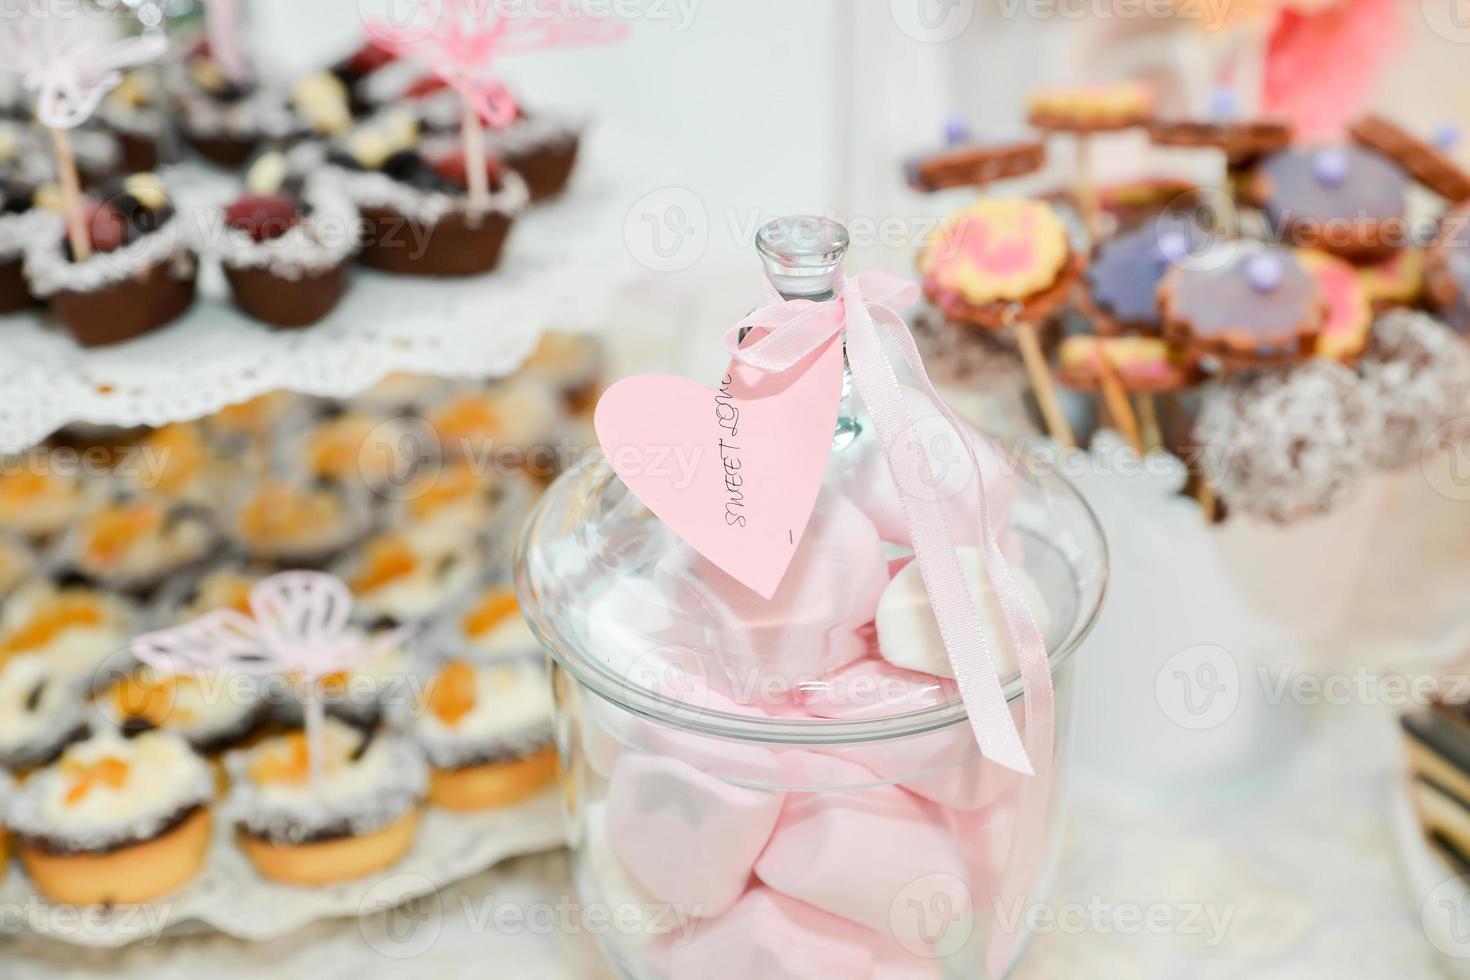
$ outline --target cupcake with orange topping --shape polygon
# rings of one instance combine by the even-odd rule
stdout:
[[[540,657],[541,647],[522,615],[514,589],[506,585],[498,584],[485,587],[446,624],[448,634],[439,644],[461,658],[489,662],[525,657]]]
[[[89,723],[82,696],[72,679],[55,671],[45,655],[31,653],[10,657],[0,668],[0,769],[22,774],[52,763],[68,745],[87,737]]]
[[[89,505],[88,488],[80,474],[55,466],[44,451],[38,450],[27,454],[8,458],[0,469],[0,530],[15,533],[35,542],[45,542],[73,524]]]
[[[405,727],[430,761],[429,800],[434,806],[457,811],[479,811],[516,804],[554,782],[557,771],[549,681],[543,669],[531,660],[516,660],[484,665],[457,659],[444,663],[433,675]]]
[[[521,373],[549,385],[561,398],[567,410],[575,414],[590,412],[601,392],[606,364],[606,352],[601,341],[588,335],[550,329],[543,334],[537,349],[522,367]]]
[[[152,494],[124,493],[87,514],[62,543],[58,558],[64,567],[110,589],[141,598],[151,597],[165,579],[204,561],[216,543],[215,524],[203,505],[171,501]]]
[[[299,569],[321,568],[335,560],[349,547],[360,540],[369,527],[369,513],[360,487],[323,481],[307,482],[298,480],[266,479],[249,488],[235,510],[227,527],[228,536],[253,560]]]
[[[212,564],[197,574],[177,578],[162,591],[155,613],[157,619],[168,625],[183,625],[215,610],[230,609],[247,616],[253,615],[248,598],[254,586],[270,573],[263,567],[251,565],[235,559],[228,559]]]
[[[130,735],[156,730],[164,730],[183,736],[197,752],[213,753],[237,746],[254,733],[265,716],[265,705],[255,678],[241,674],[203,676],[163,674],[146,665],[141,665],[116,681],[99,699],[99,707],[118,728]]]
[[[441,451],[446,458],[466,458],[482,466],[488,464],[503,473],[529,469],[535,455],[555,450],[550,443],[560,415],[558,397],[552,389],[538,378],[517,376],[486,386],[467,386],[450,393],[428,411],[427,418],[439,439]]]
[[[408,478],[419,454],[431,452],[433,447],[415,444],[416,431],[408,420],[334,401],[326,401],[315,406],[309,420],[290,419],[278,441],[285,457],[285,466],[310,478],[337,483],[353,483],[375,492],[392,488]]]
[[[117,474],[133,491],[151,493],[164,500],[192,503],[213,511],[229,464],[210,441],[202,425],[197,422],[177,422],[150,430],[138,441],[137,450],[124,458],[131,464],[117,468]]]
[[[90,689],[98,671],[116,651],[123,649],[135,630],[138,615],[125,599],[84,586],[65,584],[59,587],[39,582],[11,596],[0,615],[0,664],[27,653],[44,657],[49,672],[78,689]]]
[[[491,539],[521,516],[533,497],[533,485],[520,475],[502,475],[466,460],[450,460],[439,466],[428,466],[395,495],[390,521],[398,532],[419,548],[443,551],[461,547],[468,539]]]
[[[472,585],[482,566],[481,549],[466,541],[451,549],[432,548],[397,531],[388,531],[373,537],[338,567],[338,574],[351,588],[355,601],[355,612],[364,622],[381,622],[395,625],[426,620],[456,602]]]
[[[305,734],[298,732],[270,739],[252,748],[231,753],[225,759],[233,784],[223,810],[235,829],[239,845],[260,874],[269,880],[298,885],[323,885],[361,877],[391,867],[410,849],[417,835],[422,803],[428,790],[428,768],[415,744],[399,735],[375,735],[329,719],[324,729],[316,780]]]
[[[212,826],[210,805],[215,791],[214,775],[183,739],[165,732],[151,732],[129,740],[106,730],[69,748],[55,764],[29,779],[17,795],[9,819],[20,861],[38,890],[51,899],[73,905],[109,905],[147,902],[177,890],[197,875],[206,859]]]

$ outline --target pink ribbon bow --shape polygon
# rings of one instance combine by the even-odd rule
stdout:
[[[794,367],[836,335],[843,333],[854,386],[869,411],[882,448],[894,468],[898,444],[915,425],[883,341],[895,347],[925,393],[960,437],[974,474],[985,564],[1018,654],[1026,708],[1024,744],[1011,714],[967,584],[940,503],[908,492],[899,472],[894,474],[915,554],[980,751],[987,759],[1033,777],[1023,781],[1017,820],[1001,890],[1003,896],[1021,896],[1037,877],[1047,835],[1054,733],[1054,693],[1044,640],[1001,553],[989,512],[982,472],[961,423],[934,390],[907,324],[893,308],[909,306],[920,298],[917,285],[890,273],[875,271],[839,280],[836,297],[827,301],[783,300],[768,279],[763,284],[763,305],[726,333],[725,344],[732,357],[758,370],[776,374]],[[1004,931],[997,916],[988,953],[990,973],[1001,975],[1019,936]],[[923,440],[912,439],[910,448],[920,473],[932,472]]]
[[[105,94],[121,82],[123,71],[162,56],[168,45],[162,35],[152,33],[117,41],[98,40],[93,30],[94,22],[77,11],[64,9],[59,0],[28,0],[23,11],[16,10],[0,20],[0,69],[20,72],[24,88],[37,93],[36,114],[41,124],[54,129],[71,129],[81,124],[95,111]]]
[[[496,0],[418,0],[411,15],[398,23],[370,22],[367,29],[380,44],[402,57],[420,57],[430,70],[458,92],[490,127],[501,128],[515,120],[518,109],[516,100],[505,83],[491,73],[496,60],[502,55],[573,45],[603,43],[615,40],[626,34],[626,25],[592,17],[562,18],[532,17],[513,19],[498,13]]]
[[[348,631],[353,602],[349,588],[337,577],[319,572],[295,571],[277,574],[261,580],[249,591],[250,616],[229,608],[212,611],[180,627],[141,634],[131,643],[130,652],[140,661],[164,675],[232,672],[253,675],[280,673],[303,678],[310,695],[306,700],[306,725],[313,780],[320,780],[324,718],[321,702],[315,694],[317,680],[349,669],[402,640],[400,631],[364,641]]]

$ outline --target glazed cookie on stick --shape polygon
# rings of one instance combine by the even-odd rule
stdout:
[[[1396,161],[1421,184],[1452,203],[1459,203],[1470,199],[1470,174],[1450,157],[1447,152],[1459,139],[1459,131],[1451,126],[1442,127],[1431,139],[1424,139],[1382,116],[1369,115],[1353,123],[1349,133],[1357,143]]]
[[[1348,363],[1354,361],[1367,345],[1373,318],[1372,308],[1357,271],[1351,264],[1325,253],[1314,250],[1298,250],[1298,259],[1316,279],[1327,304],[1327,314],[1315,344],[1316,355]]]
[[[1085,273],[1081,302],[1098,334],[1132,333],[1150,335],[1161,334],[1163,327],[1158,297],[1158,287],[1169,268],[1185,259],[1196,246],[1197,235],[1188,224],[1172,222],[1160,222],[1121,234],[1102,243],[1097,250]]]
[[[1038,139],[1025,137],[976,140],[960,118],[952,117],[947,121],[945,129],[946,147],[931,154],[906,161],[904,167],[905,175],[911,187],[926,193],[963,186],[979,187],[998,181],[1027,175],[1042,168],[1046,163],[1045,143]]]
[[[1354,262],[1380,260],[1407,243],[1403,236],[1407,202],[1407,176],[1398,164],[1375,151],[1354,146],[1331,146],[1315,148],[1294,148],[1270,155],[1260,162],[1241,188],[1246,201],[1260,207],[1275,233],[1294,246],[1319,248]]]
[[[1158,288],[1166,338],[1198,355],[1210,355],[1234,366],[1289,363],[1312,354],[1329,308],[1317,279],[1290,250],[1232,241],[1218,243],[1188,265],[1172,268]]]

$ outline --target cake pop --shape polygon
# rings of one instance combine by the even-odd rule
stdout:
[[[1370,344],[1357,366],[1365,387],[1376,394],[1385,416],[1381,434],[1372,447],[1373,462],[1382,467],[1401,467],[1418,458],[1437,427],[1470,409],[1470,349],[1441,322],[1424,313],[1398,309],[1383,316],[1375,323]]]

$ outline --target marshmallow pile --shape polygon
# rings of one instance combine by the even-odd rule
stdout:
[[[853,741],[714,737],[692,730],[691,719],[723,716],[798,729],[802,722],[880,720],[959,700],[952,672],[911,547],[892,476],[868,471],[883,460],[870,454],[849,462],[838,458],[784,581],[770,600],[762,599],[686,547],[665,554],[648,577],[617,579],[587,607],[586,648],[610,673],[687,705],[689,712],[654,721],[596,697],[581,697],[572,777],[584,826],[579,858],[584,896],[618,910],[641,910],[632,956],[654,975],[673,977],[940,977],[943,960],[962,952],[976,967],[985,932],[976,923],[1000,885],[1023,777],[981,758],[970,727],[962,722],[916,736]],[[1015,653],[984,567],[973,488],[943,498],[958,552],[1003,684],[1017,673]],[[997,532],[1005,541],[1015,487],[983,440],[973,438]],[[1012,570],[1045,636],[1049,612],[1037,586],[1013,560]]]

